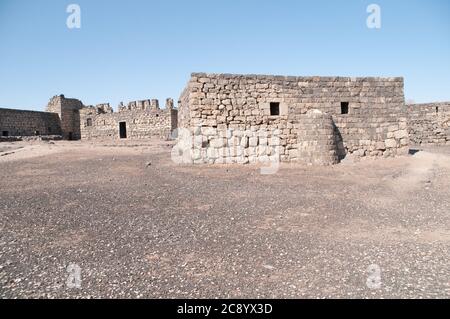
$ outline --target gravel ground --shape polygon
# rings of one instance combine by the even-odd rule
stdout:
[[[367,160],[356,163],[348,162],[332,167],[307,167],[296,164],[284,164],[275,175],[262,175],[256,166],[179,166],[170,161],[170,143],[124,144],[116,147],[73,142],[57,142],[35,145],[4,145],[0,158],[0,298],[346,298],[450,298],[450,148],[437,148],[394,159]],[[79,269],[81,282],[74,280]]]

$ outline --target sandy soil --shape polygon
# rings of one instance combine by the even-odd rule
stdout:
[[[170,158],[171,142],[132,142],[116,145],[58,141],[50,143],[1,143],[0,151],[0,297],[12,298],[17,297],[125,297],[129,298],[194,297],[358,298],[362,297],[405,298],[450,297],[450,148],[429,148],[405,157],[345,163],[331,167],[308,167],[296,164],[283,164],[275,175],[261,175],[259,167],[251,165],[191,166],[174,164]],[[80,266],[82,280],[80,288],[69,288],[67,266],[73,263]]]

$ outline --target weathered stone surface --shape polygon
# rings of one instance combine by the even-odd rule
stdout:
[[[409,136],[412,144],[419,145],[423,144],[440,145],[445,145],[450,144],[450,102],[443,102],[445,103],[413,104],[407,105],[408,115],[408,124]]]
[[[202,74],[194,73],[180,97],[179,104],[178,127],[191,130],[199,125],[209,141],[229,133],[234,137],[245,135],[249,140],[241,140],[244,157],[253,162],[274,158],[284,161],[298,160],[311,163],[332,164],[349,154],[356,156],[395,156],[400,147],[408,145],[407,118],[403,92],[403,78],[357,78],[335,77],[293,77],[262,75]],[[267,146],[270,151],[265,150],[259,146]],[[214,130],[206,133],[207,128]],[[232,162],[237,158],[231,157]]]
[[[163,110],[159,109],[159,102],[155,99],[151,99],[129,102],[126,107],[121,101],[118,107],[118,112],[114,112],[108,103],[100,104],[93,106],[85,106],[81,101],[74,99],[67,99],[63,95],[52,97],[47,107],[47,111],[51,112],[58,113],[60,118],[62,134],[65,139],[120,139],[120,122],[125,128],[125,132],[122,138],[130,138],[135,139],[156,137],[165,138],[169,138],[172,132],[177,126],[177,110],[173,108],[173,99],[166,99],[166,109]]]
[[[385,140],[386,149],[387,148],[393,148],[397,147],[397,143],[395,139],[389,139]]]
[[[28,111],[9,109],[0,109],[0,137],[23,137],[47,135],[61,135],[61,124],[59,120],[58,114],[47,112],[42,112]]]

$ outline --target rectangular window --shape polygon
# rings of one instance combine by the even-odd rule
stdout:
[[[341,114],[348,114],[349,112],[349,102],[341,102]]]
[[[273,116],[279,116],[280,114],[280,103],[276,102],[271,102],[270,105],[270,115]]]
[[[2,131],[2,136],[7,137],[9,136],[9,132],[7,131]]]

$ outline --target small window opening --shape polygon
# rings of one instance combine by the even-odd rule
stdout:
[[[280,103],[276,102],[271,102],[270,105],[270,115],[273,116],[279,116],[280,114]]]
[[[349,102],[341,102],[341,114],[348,114],[349,112]]]
[[[2,131],[2,136],[7,137],[9,136],[9,131]]]
[[[437,107],[435,109],[437,114],[439,111],[439,107],[435,106]]]
[[[92,127],[92,119],[90,118],[89,117],[86,121],[86,126],[90,127],[91,125]]]
[[[39,136],[40,134],[40,132],[38,131],[33,132],[35,133],[35,136]]]

